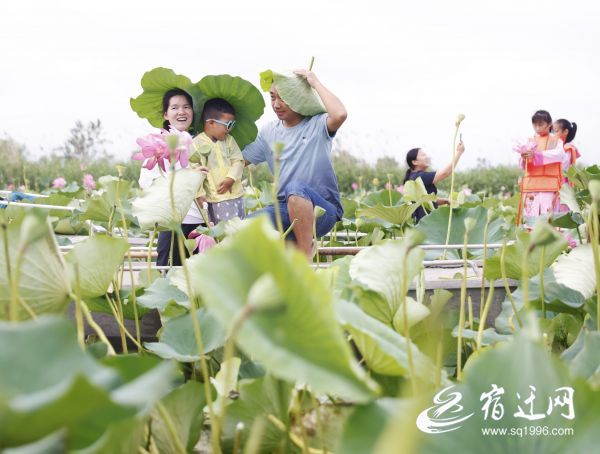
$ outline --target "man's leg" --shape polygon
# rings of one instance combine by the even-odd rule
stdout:
[[[313,226],[315,221],[314,216],[314,207],[319,206],[325,210],[325,214],[318,218],[316,223],[317,237],[320,237],[330,231],[337,219],[335,206],[326,200],[315,191],[302,182],[291,182],[286,188],[287,208],[290,222],[294,222],[293,231],[297,247],[311,259],[312,255]]]
[[[298,195],[290,195],[287,200],[287,204],[290,222],[294,222],[293,226],[293,230],[297,246],[309,259],[312,259],[312,232],[314,220],[314,210],[312,202]]]

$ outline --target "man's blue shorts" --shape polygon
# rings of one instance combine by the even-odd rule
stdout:
[[[302,182],[290,182],[285,189],[285,199],[278,202],[284,232],[290,227],[291,223],[288,211],[287,202],[290,196],[298,196],[310,201],[313,206],[318,206],[324,209],[325,213],[316,220],[316,234],[318,239],[331,230],[337,221],[336,207],[331,203],[327,201],[315,191]],[[275,227],[276,225],[275,205],[270,205],[262,209],[251,213],[249,217],[267,214]],[[288,234],[287,239],[296,240],[293,231]]]

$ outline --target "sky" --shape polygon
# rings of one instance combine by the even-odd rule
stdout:
[[[135,139],[154,130],[131,110],[128,100],[142,93],[140,82],[143,73],[157,66],[167,67],[196,81],[209,74],[229,74],[242,77],[259,86],[259,73],[266,69],[281,71],[305,67],[315,55],[314,71],[323,83],[344,102],[349,116],[334,144],[373,164],[381,156],[391,156],[402,163],[409,148],[423,147],[431,157],[434,169],[450,162],[455,119],[460,112],[467,116],[461,127],[466,150],[458,169],[476,166],[479,158],[494,164],[516,164],[518,155],[512,150],[515,140],[523,141],[532,134],[530,117],[536,109],[548,109],[554,118],[566,118],[579,124],[576,140],[586,164],[600,163],[600,149],[593,139],[593,131],[600,123],[600,1],[479,1],[423,0],[416,2],[397,1],[305,0],[298,2],[267,0],[171,1],[139,0],[70,1],[3,0],[0,6],[0,137],[9,137],[25,145],[32,159],[52,152],[64,142],[77,119],[86,123],[100,118],[109,142],[108,151],[118,158],[127,159],[136,148]],[[266,110],[257,125],[276,119],[265,93]]]

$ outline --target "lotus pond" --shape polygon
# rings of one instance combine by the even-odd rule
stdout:
[[[152,245],[158,228],[177,228],[195,193],[183,188],[199,184],[195,173],[182,170],[162,187],[142,193],[121,177],[103,176],[94,192],[72,185],[29,202],[40,208],[14,203],[1,210],[0,307],[0,447],[6,453],[72,452],[77,453],[293,452],[318,453],[594,452],[600,444],[600,308],[598,304],[600,265],[599,240],[600,168],[570,169],[574,187],[564,186],[560,198],[572,211],[528,229],[514,227],[517,200],[453,194],[453,206],[434,210],[415,227],[411,215],[418,206],[428,207],[431,199],[418,184],[408,185],[403,195],[391,189],[369,193],[358,190],[344,199],[345,217],[319,245],[322,252],[328,247],[363,247],[358,254],[327,260],[318,251],[312,264],[286,243],[264,218],[232,222],[201,230],[219,241],[216,247],[187,259],[184,266],[161,272],[152,263]],[[447,290],[426,291],[422,281],[425,261],[460,260],[455,279],[461,283],[458,309],[446,307],[451,295]],[[249,212],[273,202],[273,189],[265,183],[248,189],[245,200]],[[467,261],[476,261],[481,267],[479,298],[466,298]],[[496,287],[508,290],[497,317],[489,323],[488,316]],[[162,326],[149,337],[142,334],[142,321],[153,313]],[[96,314],[108,316],[119,331],[112,339],[97,321]],[[172,198],[167,205],[152,191],[170,191]],[[174,247],[193,248],[189,241],[179,238]],[[423,245],[458,245],[436,250]]]

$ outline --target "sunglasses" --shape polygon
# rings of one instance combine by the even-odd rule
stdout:
[[[226,127],[227,130],[230,131],[234,128],[236,122],[234,121],[236,120],[232,120],[225,122],[220,120],[214,119],[207,119],[207,121],[212,121],[218,124],[220,124]]]

